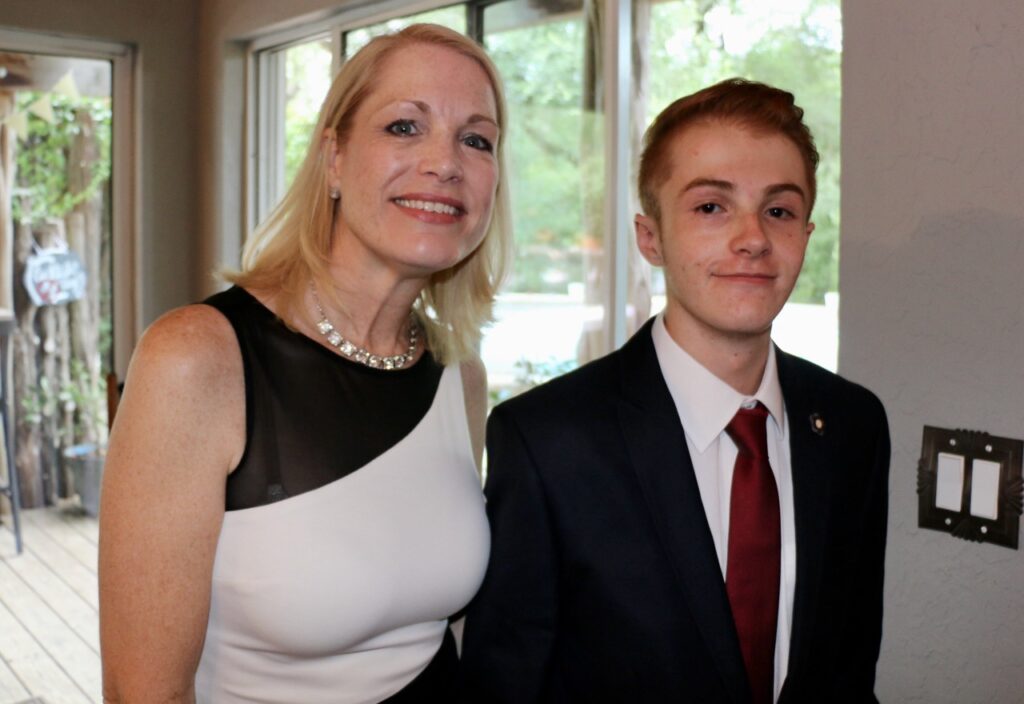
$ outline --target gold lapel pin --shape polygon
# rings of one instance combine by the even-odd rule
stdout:
[[[819,413],[812,413],[809,418],[811,426],[811,430],[816,434],[823,437],[825,430],[825,422]]]

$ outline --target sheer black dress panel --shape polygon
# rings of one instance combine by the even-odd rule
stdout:
[[[347,359],[302,334],[292,330],[244,289],[234,287],[204,301],[224,314],[235,329],[243,357],[246,391],[246,450],[238,466],[227,478],[226,509],[235,510],[255,507],[311,491],[357,471],[401,441],[429,411],[444,368],[427,352],[409,369],[387,371],[370,368]]]

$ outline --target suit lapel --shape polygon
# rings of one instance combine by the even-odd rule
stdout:
[[[732,700],[738,702],[749,700],[749,690],[717,555],[708,525],[683,431],[674,404],[659,367],[648,322],[620,351],[622,390],[619,418],[628,453],[658,534],[668,556],[685,601]]]
[[[817,598],[820,593],[821,577],[827,547],[831,468],[834,464],[836,429],[829,426],[829,408],[809,384],[806,375],[800,372],[797,359],[776,348],[780,384],[782,388],[789,425],[797,552],[797,569],[791,637],[789,673],[797,672],[806,657],[806,634],[817,617]]]

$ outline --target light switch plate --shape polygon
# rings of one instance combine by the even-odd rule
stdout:
[[[1018,548],[1019,522],[1024,504],[1024,483],[1021,470],[1024,441],[994,436],[984,432],[959,429],[951,430],[924,425],[921,457],[918,467],[919,527],[947,532],[962,539],[996,544],[1014,549]]]

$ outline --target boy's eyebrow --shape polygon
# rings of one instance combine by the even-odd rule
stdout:
[[[727,191],[735,190],[735,185],[731,182],[719,179],[699,177],[689,182],[680,192],[680,194],[699,187],[712,187]],[[788,182],[783,183],[773,184],[765,189],[765,196],[771,196],[786,192],[793,192],[799,195],[802,199],[806,201],[806,194],[803,188],[796,183]]]
[[[708,186],[718,188],[725,190],[734,190],[735,187],[733,183],[725,180],[708,178],[702,177],[698,177],[689,182],[680,192],[680,194],[695,188]]]
[[[780,183],[768,187],[765,191],[765,196],[770,196],[785,192],[794,192],[800,196],[806,202],[806,195],[803,189],[798,185],[794,183]]]

